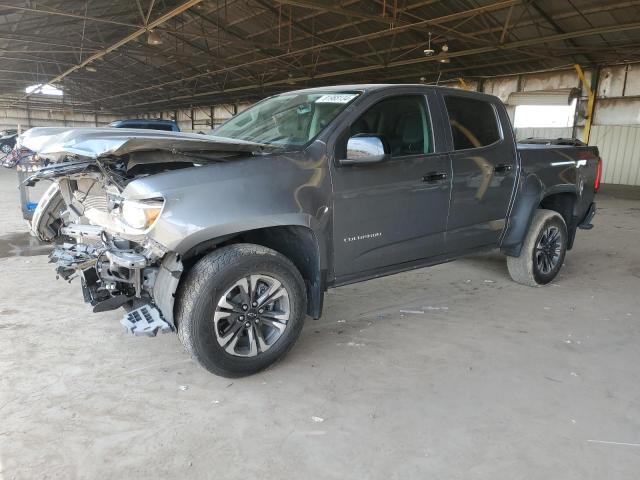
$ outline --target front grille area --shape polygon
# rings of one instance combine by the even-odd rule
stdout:
[[[102,211],[106,212],[108,203],[107,202],[107,198],[103,191],[101,194],[91,194],[87,195],[85,199],[77,198],[83,205],[87,209],[93,208]]]
[[[76,189],[74,190],[73,195],[74,199],[83,206],[85,210],[91,209],[95,209],[102,212],[108,212],[108,202],[106,192],[102,183],[89,179],[82,179],[77,181]]]

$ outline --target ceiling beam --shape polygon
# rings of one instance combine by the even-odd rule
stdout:
[[[145,27],[139,28],[134,32],[128,35],[112,45],[90,56],[86,59],[63,72],[46,83],[55,83],[60,81],[72,73],[77,71],[84,67],[90,63],[103,57],[144,34],[149,30],[153,29],[201,2],[203,0],[188,0],[177,7],[167,12],[151,22]],[[25,97],[26,99],[29,95],[28,93]]]
[[[640,5],[640,0],[629,0],[606,5],[583,9],[582,14],[591,14],[637,6]],[[401,51],[407,49],[414,49],[419,48],[425,43],[422,41],[401,45],[390,49],[378,50],[378,53],[384,53],[392,51]],[[518,18],[512,23],[511,28],[519,28],[534,25],[538,23],[547,23],[543,18],[537,18],[532,20],[522,21]],[[501,32],[504,26],[500,25],[489,29],[485,29],[474,31],[474,35],[482,35]],[[312,66],[316,67],[326,66],[344,61],[344,58],[336,58],[332,60],[325,60],[318,62],[314,61]],[[432,0],[430,1],[424,1],[409,5],[402,12],[406,14],[410,10],[436,2]],[[573,18],[579,15],[573,10],[558,14],[554,14],[555,19]],[[333,26],[333,27],[316,32],[317,35],[333,33],[340,29],[344,29],[344,25]],[[325,13],[320,10],[314,10],[315,14],[300,17],[296,20],[300,22],[310,18],[314,18]],[[249,54],[247,52],[229,56],[224,59],[227,62],[245,57]],[[266,33],[270,29],[264,29],[251,34],[246,38],[252,38],[258,35]],[[545,56],[536,51],[527,53],[533,57],[544,58]],[[300,35],[293,40],[296,42],[312,37],[309,35]],[[357,2],[357,0],[349,0],[341,2],[342,6],[347,6]],[[359,55],[362,59],[373,56],[373,53],[363,53]],[[185,75],[184,71],[173,72],[176,77]],[[218,48],[226,49],[229,44],[222,42]],[[441,39],[432,41],[439,44],[444,41]],[[367,19],[360,22],[355,22],[355,24],[366,23]],[[411,14],[412,17],[423,20],[416,15]],[[330,56],[327,52],[323,52],[323,56]],[[467,17],[463,22],[468,20],[473,17]],[[405,51],[402,56],[406,55],[409,52]],[[237,20],[232,23],[238,23],[241,22]],[[458,28],[459,23],[453,27]]]
[[[138,25],[122,22],[101,18],[93,17],[82,15],[39,8],[35,8],[25,7],[0,3],[0,9],[4,9],[15,10],[25,12],[41,14],[57,16],[64,16],[64,17],[90,21],[134,28],[138,28],[141,26]]]
[[[555,31],[560,34],[567,33],[546,11],[544,8],[537,4],[535,0],[531,2],[531,6],[548,24],[552,26]],[[578,47],[579,46],[573,39],[569,38],[565,42],[574,47]],[[594,63],[593,57],[586,55],[587,60],[591,63]]]
[[[206,76],[211,76],[220,73],[231,71],[236,69],[254,65],[262,64],[289,57],[324,49],[330,47],[356,43],[371,39],[376,39],[404,31],[409,29],[409,26],[422,25],[426,26],[433,25],[437,25],[476,15],[482,11],[508,8],[511,4],[519,2],[521,0],[507,0],[472,9],[418,22],[414,24],[399,26],[357,36],[322,43],[281,54],[246,62],[245,63],[219,69],[188,77],[141,88],[133,91],[115,94],[101,99],[97,99],[96,101],[111,99],[132,93],[137,93],[151,90]],[[377,68],[377,65],[364,66]]]
[[[439,24],[471,16],[480,15],[484,13],[508,8],[521,3],[521,0],[505,0],[461,11],[434,19],[426,19],[415,22],[407,22],[387,16],[376,15],[349,9],[336,5],[336,2],[325,0],[279,0],[279,3],[299,6],[338,14],[342,16],[362,19],[384,24],[392,27],[395,32],[407,29],[410,30],[417,30],[424,34],[424,27],[428,26],[435,27],[442,26]]]
[[[583,30],[562,34],[551,35],[489,46],[447,53],[449,58],[456,58],[493,52],[514,50],[524,47],[563,41],[569,38],[578,38],[609,33],[627,31],[640,29],[640,22],[629,23]],[[437,56],[408,59],[384,64],[357,67],[343,70],[331,71],[318,74],[313,77],[308,76],[304,77],[285,78],[276,80],[259,85],[240,86],[223,90],[204,92],[190,95],[188,99],[194,99],[199,97],[244,90],[267,86],[286,84],[291,82],[300,83],[311,80],[330,78],[359,73],[378,70],[391,69],[398,67],[439,61]],[[134,104],[129,107],[163,103],[169,103],[173,101],[185,100],[188,98],[181,96],[171,98]]]

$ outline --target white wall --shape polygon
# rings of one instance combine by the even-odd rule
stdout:
[[[114,121],[129,118],[153,118],[176,119],[181,130],[186,132],[197,131],[208,132],[214,127],[222,123],[233,116],[234,111],[239,113],[251,105],[245,102],[235,106],[235,111],[233,105],[217,105],[213,107],[195,107],[191,109],[182,109],[136,115],[132,115],[109,113],[96,113],[77,111],[71,107],[51,109],[39,107],[21,108],[0,108],[0,130],[7,129],[15,129],[19,127],[23,131],[29,128],[46,126],[57,127],[93,127],[106,125]]]
[[[61,127],[67,126],[72,127],[93,127],[105,125],[121,117],[107,114],[98,114],[81,112],[77,112],[72,109],[59,110],[15,108],[8,109],[0,109],[0,130],[7,129],[17,129],[18,125],[22,131],[32,127],[48,126]]]
[[[519,128],[515,130],[517,140],[520,140],[533,137],[538,138],[552,139],[559,138],[572,138],[572,127],[550,127],[548,128]]]
[[[603,160],[603,183],[619,184],[640,186],[640,125],[595,125],[591,131],[590,144],[598,146],[600,154]]]
[[[598,146],[604,162],[603,183],[610,183],[640,186],[640,63],[626,65],[607,67],[600,70],[594,116],[589,143]],[[562,71],[493,78],[484,81],[483,92],[494,94],[506,102],[510,93],[519,91],[552,90],[579,87],[579,77],[573,68]],[[572,137],[572,128],[528,129],[516,129],[516,138],[538,137],[547,138]],[[579,115],[576,130],[576,136],[581,139],[585,122],[584,115],[586,108],[586,89],[582,88],[583,97],[578,104]],[[592,70],[586,70],[587,81],[591,82]],[[508,107],[512,119],[515,108]]]
[[[245,102],[234,105],[229,104],[199,107],[148,113],[140,116],[146,118],[153,118],[176,119],[180,130],[186,132],[207,132],[224,122],[238,113],[239,113],[247,108],[252,104]]]

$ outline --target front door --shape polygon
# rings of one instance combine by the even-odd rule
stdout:
[[[450,160],[446,153],[434,153],[432,126],[426,95],[405,95],[384,98],[368,108],[355,120],[341,137],[344,144],[350,136],[369,133],[382,137],[390,152],[387,160],[374,164],[335,167],[332,174],[334,193],[334,269],[337,281],[353,276],[366,276],[366,272],[443,254],[450,188]],[[347,150],[338,141],[336,155],[344,155]]]
[[[488,101],[468,96],[462,93],[447,93],[443,95],[451,129],[452,141],[450,156],[452,163],[453,179],[446,239],[447,251],[454,255],[477,247],[497,245],[500,235],[504,228],[517,171],[516,152],[510,135],[504,135],[501,125],[505,128],[510,128],[503,108]]]

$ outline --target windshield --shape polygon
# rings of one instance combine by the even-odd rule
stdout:
[[[360,92],[347,91],[339,92],[288,93],[269,98],[251,107],[217,128],[211,133],[215,136],[286,147],[302,147],[317,137],[320,132],[350,103],[359,96]]]

